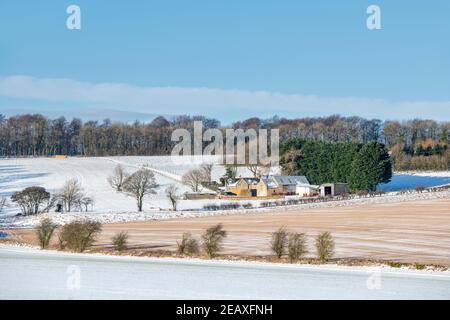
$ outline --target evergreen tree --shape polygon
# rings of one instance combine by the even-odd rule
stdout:
[[[352,168],[349,180],[349,186],[351,191],[359,191],[361,190],[372,191],[376,190],[377,184],[389,182],[392,177],[392,163],[388,152],[384,145],[374,141],[372,141],[363,146],[352,163]]]

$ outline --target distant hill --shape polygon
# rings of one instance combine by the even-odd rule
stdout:
[[[174,116],[154,113],[144,113],[111,109],[91,108],[82,107],[80,108],[45,108],[37,110],[30,108],[18,108],[1,110],[0,113],[8,117],[23,114],[41,114],[50,118],[57,118],[64,116],[66,119],[79,118],[83,121],[102,121],[107,118],[114,122],[130,123],[138,120],[141,122],[150,122],[159,117],[159,116],[163,116],[168,119],[170,119]]]

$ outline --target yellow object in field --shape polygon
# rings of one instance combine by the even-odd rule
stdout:
[[[65,159],[68,157],[65,155],[54,155],[53,158],[61,159]]]

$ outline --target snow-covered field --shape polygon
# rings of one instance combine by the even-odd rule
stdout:
[[[404,171],[400,172],[396,172],[396,174],[403,175],[410,175],[426,177],[450,177],[450,171]]]
[[[169,203],[164,194],[165,188],[172,183],[178,186],[181,193],[190,190],[180,182],[182,175],[199,164],[186,161],[186,165],[178,166],[173,164],[170,157],[114,157],[94,158],[70,157],[65,159],[45,158],[32,158],[4,159],[0,160],[0,195],[9,196],[14,192],[30,186],[42,186],[52,193],[60,189],[68,179],[75,178],[80,182],[87,195],[93,197],[95,201],[95,212],[122,212],[135,210],[135,202],[133,198],[114,191],[107,182],[107,178],[113,171],[116,165],[120,163],[124,166],[127,172],[131,173],[145,165],[156,172],[155,178],[160,186],[156,195],[148,197],[143,205],[146,211],[152,210],[169,209]],[[214,171],[215,176],[223,174],[223,166],[215,166]],[[181,202],[180,209],[191,208],[192,202]]]
[[[0,246],[0,299],[450,299],[450,277],[448,272],[414,271],[377,267],[355,268],[332,266],[308,266],[254,263],[249,262],[204,261],[192,259],[179,259],[126,257],[41,251],[35,249]]]
[[[0,196],[9,197],[15,192],[31,186],[42,186],[52,193],[58,191],[68,179],[75,178],[80,182],[86,194],[94,199],[95,203],[93,212],[83,213],[58,214],[53,212],[46,215],[62,223],[72,220],[77,217],[88,217],[104,222],[121,222],[135,220],[141,220],[158,219],[178,216],[183,213],[169,211],[171,206],[165,195],[164,189],[171,184],[177,185],[180,194],[191,190],[181,183],[181,178],[184,173],[201,165],[201,160],[189,157],[172,157],[168,156],[140,157],[125,156],[121,157],[70,157],[65,159],[47,158],[24,158],[0,159]],[[108,183],[107,178],[118,164],[122,164],[127,172],[131,173],[144,166],[154,171],[157,182],[160,186],[155,195],[147,196],[144,201],[144,213],[137,213],[134,198],[118,192],[114,191]],[[13,217],[20,212],[18,207],[10,202],[8,206],[0,216],[0,225],[7,226],[13,222],[17,226],[29,226],[38,221],[38,217]],[[213,202],[213,200],[181,200],[178,206],[178,210],[191,210],[200,209],[207,203]],[[225,168],[218,164],[213,166],[212,179],[217,180],[224,174]],[[218,159],[213,156],[202,160],[209,163],[217,163]],[[238,174],[245,176],[249,174],[245,168],[240,168]]]
[[[62,224],[80,218],[87,218],[106,223],[148,220],[223,214],[246,214],[248,210],[239,210],[217,211],[210,212],[201,210],[204,205],[214,202],[230,202],[223,200],[181,200],[178,206],[179,212],[174,212],[169,210],[171,206],[164,193],[165,188],[171,184],[177,185],[181,194],[190,189],[181,183],[181,176],[189,170],[197,167],[201,164],[201,160],[188,157],[173,157],[165,156],[145,157],[124,156],[120,157],[102,157],[90,158],[76,157],[63,159],[49,158],[32,158],[0,159],[0,196],[10,197],[13,192],[32,186],[42,186],[52,193],[57,191],[68,179],[75,178],[79,180],[86,194],[95,200],[94,211],[88,212],[58,213],[52,212],[36,216],[21,217],[15,216],[20,212],[17,206],[10,204],[0,215],[0,227],[30,227],[38,223],[42,217],[49,217],[56,222]],[[144,201],[144,212],[137,213],[135,200],[131,197],[113,190],[107,182],[107,178],[113,171],[117,164],[122,164],[129,173],[145,166],[154,171],[157,182],[160,186],[156,194],[146,197]],[[344,206],[369,203],[380,203],[440,198],[450,196],[447,192],[400,195],[394,192],[383,197],[357,199],[335,202],[316,203],[287,207],[251,209],[251,211],[288,210],[295,208],[308,208],[338,206]],[[203,159],[210,163],[215,163],[212,174],[214,180],[218,180],[225,172],[224,166],[217,164],[218,159],[214,157]],[[250,175],[246,168],[240,168],[238,174],[244,176]],[[253,207],[258,207],[263,200],[252,200]],[[249,203],[244,200],[236,202]]]

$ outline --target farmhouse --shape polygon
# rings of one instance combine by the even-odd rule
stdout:
[[[225,190],[228,195],[232,195],[240,197],[253,197],[257,196],[257,192],[256,185],[258,184],[259,180],[260,179],[254,178],[243,178],[241,177],[236,181],[232,183],[227,184]]]
[[[275,175],[273,176],[268,176],[261,178],[257,186],[257,196],[287,195],[293,195],[297,194],[296,192],[297,184],[302,184],[309,185],[308,179],[304,176],[287,176]]]
[[[283,176],[277,175],[275,176],[264,176],[260,178],[240,178],[235,182],[226,185],[225,191],[227,195],[242,197],[266,197],[288,195],[296,195],[297,191],[298,185],[303,185],[306,189],[306,186],[310,186],[306,177],[302,176]],[[301,193],[309,195],[313,193],[312,189]]]

